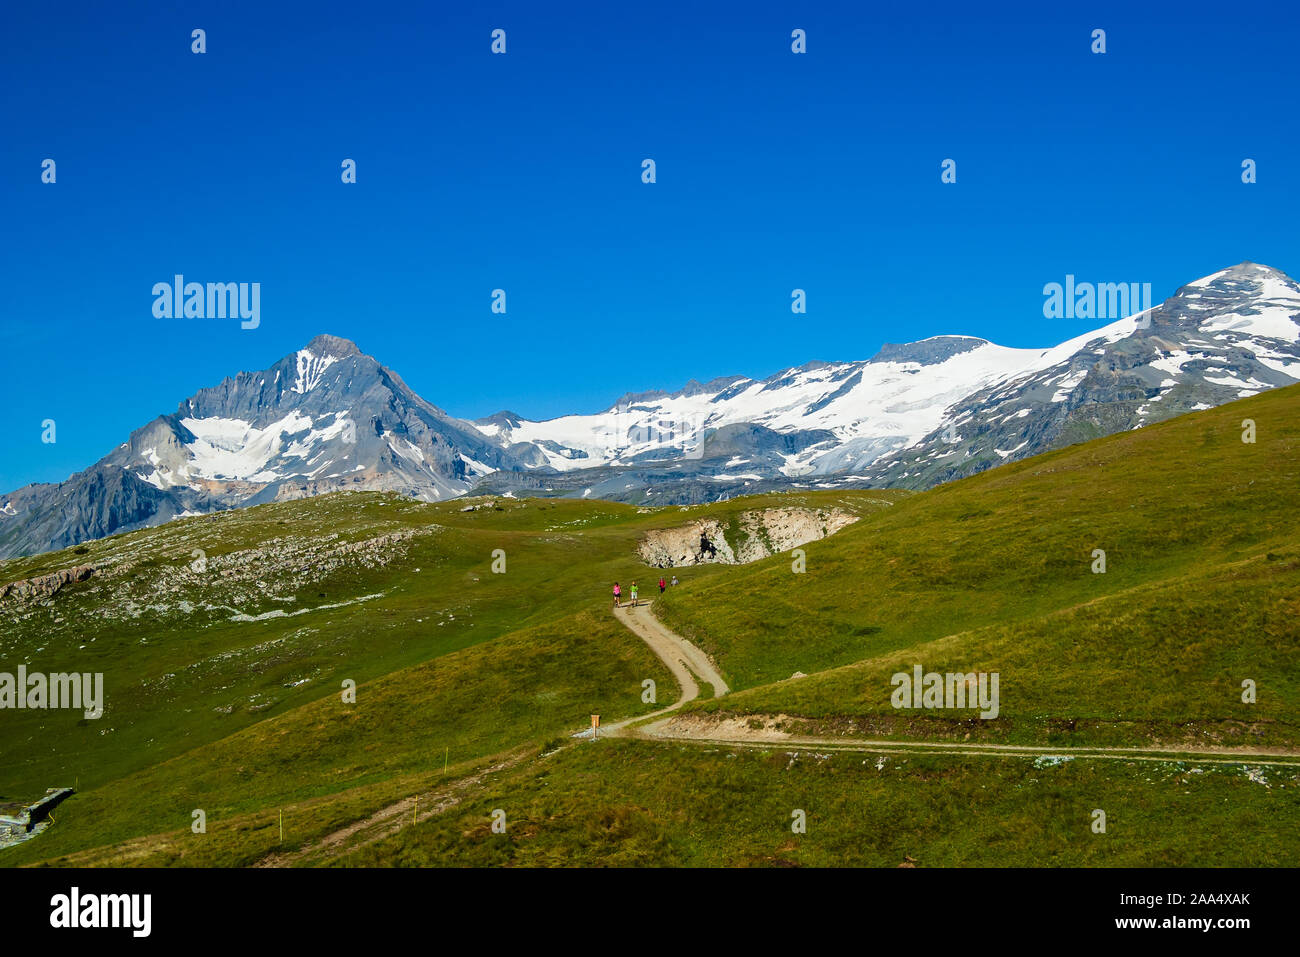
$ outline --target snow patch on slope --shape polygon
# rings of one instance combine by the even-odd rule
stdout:
[[[322,375],[329,366],[338,361],[338,357],[328,355],[319,357],[307,349],[297,351],[296,358],[296,378],[291,391],[301,394],[305,394],[320,383]]]
[[[137,475],[159,489],[192,484],[199,480],[237,480],[255,482],[272,482],[284,476],[281,472],[266,467],[275,458],[290,458],[308,461],[320,454],[320,444],[340,437],[351,424],[346,411],[332,413],[332,420],[325,426],[316,429],[311,418],[295,411],[260,429],[241,419],[217,417],[186,417],[180,423],[196,437],[186,445],[187,461],[174,469],[166,467],[153,447],[142,451],[141,458],[154,469]],[[314,476],[323,469],[323,465],[308,474]]]

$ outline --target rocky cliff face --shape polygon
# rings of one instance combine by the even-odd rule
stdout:
[[[725,526],[715,519],[702,519],[674,528],[649,531],[638,546],[641,560],[657,569],[710,563],[741,564],[757,561],[826,537],[857,521],[859,517],[840,509],[770,508],[746,511],[739,515],[735,522]]]

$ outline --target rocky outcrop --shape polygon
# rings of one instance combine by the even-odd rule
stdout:
[[[716,519],[701,519],[676,528],[649,531],[639,545],[640,558],[648,565],[662,568],[709,563],[740,564],[756,561],[826,537],[857,521],[857,516],[839,509],[774,508],[752,510],[742,513],[725,527]]]
[[[720,524],[716,520],[708,519],[693,522],[687,525],[671,529],[649,531],[638,547],[641,558],[646,564],[656,567],[670,567],[717,562],[728,564],[737,564],[736,558],[722,532]],[[701,547],[704,541],[713,546],[713,552]]]
[[[745,514],[742,518],[742,530],[749,528],[753,530],[738,548],[737,557],[741,563],[756,561],[829,536],[858,520],[856,515],[837,509],[773,508]]]
[[[96,568],[90,564],[61,570],[42,576],[10,583],[0,586],[0,599],[12,597],[21,601],[30,601],[52,596],[67,584],[84,581],[89,578],[96,572]]]

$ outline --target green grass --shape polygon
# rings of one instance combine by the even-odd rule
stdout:
[[[168,820],[175,828],[55,856],[42,856],[38,867],[242,867],[254,865],[273,855],[290,854],[407,796],[451,785],[485,765],[485,761],[452,763],[444,776],[441,765],[435,770],[401,775],[379,782],[324,795],[288,801],[239,813],[225,813],[207,820],[205,833],[197,834],[191,829],[192,818]],[[58,826],[71,822],[69,815],[59,814]],[[42,837],[53,837],[54,829]]]
[[[968,759],[890,755],[878,771],[879,755],[707,750],[670,744],[610,741],[570,749],[543,764],[491,781],[480,798],[335,861],[339,866],[897,866],[910,859],[918,866],[1289,866],[1300,835],[1300,771],[1266,775],[1267,785],[1252,782],[1242,769],[1166,763],[1076,761],[1044,768],[1025,758]],[[506,811],[506,834],[491,833],[490,816],[495,808]],[[806,812],[807,833],[792,833],[793,810]],[[1106,833],[1092,833],[1093,810],[1106,811]]]
[[[20,614],[8,603],[0,630],[0,671],[104,671],[108,703],[98,722],[71,712],[5,711],[0,800],[34,799],[48,787],[79,784],[48,833],[0,855],[0,866],[55,861],[242,866],[280,848],[277,810],[290,809],[290,849],[437,783],[445,747],[455,779],[500,756],[553,751],[597,711],[606,723],[652,710],[640,701],[642,680],[655,679],[662,707],[677,691],[662,663],[607,612],[612,581],[655,580],[635,551],[643,533],[707,516],[736,529],[741,511],[770,506],[851,509],[861,521],[806,549],[807,573],[793,574],[788,554],[749,565],[676,568],[681,584],[655,600],[655,614],[708,651],[735,692],[720,699],[706,686],[688,711],[787,715],[790,729],[808,733],[1081,746],[1133,745],[1297,747],[1300,723],[1300,671],[1294,662],[1300,601],[1300,386],[998,468],[927,492],[830,491],[759,495],[706,506],[646,508],[597,501],[504,499],[470,512],[462,501],[428,505],[384,494],[339,494],[190,519],[0,566],[4,583],[87,562],[105,571]],[[344,863],[897,864],[910,855],[923,864],[1279,864],[1296,850],[1295,779],[1280,775],[1265,787],[1232,770],[1082,760],[1045,770],[1022,758],[892,757],[886,773],[852,755],[789,758],[638,742],[579,745],[495,775],[460,809],[344,858]],[[1001,715],[993,722],[965,713],[896,711],[889,676],[919,663],[928,671],[998,671]],[[377,557],[333,549],[394,534],[411,536]],[[486,831],[486,809],[502,806],[513,823],[507,840]],[[1087,831],[1088,805],[1106,807],[1113,827],[1104,839]],[[810,835],[789,834],[791,808],[809,810]],[[189,834],[192,809],[208,812],[208,835]],[[1239,442],[1244,417],[1257,421],[1258,444]],[[342,679],[358,682],[356,706],[339,701]],[[208,554],[208,572],[187,572],[195,548]],[[1257,682],[1258,703],[1241,703],[1242,680]],[[1093,548],[1106,549],[1107,573],[1092,574]],[[491,572],[494,550],[506,552],[506,574]]]
[[[635,554],[644,530],[711,512],[709,507],[655,511],[610,503],[556,500],[500,501],[500,509],[461,512],[461,501],[430,505],[379,494],[339,494],[172,522],[165,526],[90,543],[84,556],[68,551],[0,564],[0,581],[18,580],[85,562],[125,572],[67,587],[47,606],[0,626],[0,670],[104,672],[107,707],[102,719],[87,722],[76,712],[12,711],[5,713],[5,760],[0,769],[0,799],[38,795],[54,783],[94,787],[223,738],[327,695],[346,677],[361,683],[526,628],[605,606],[612,581],[650,576]],[[228,586],[218,562],[260,548],[275,557],[288,539],[358,542],[395,532],[417,532],[403,552],[381,568],[354,561],[324,573],[275,570],[273,559],[259,558],[251,567],[267,566],[262,588]],[[807,495],[810,502],[843,501],[869,510],[874,493]],[[251,616],[304,608],[307,614],[249,622],[230,620],[236,611]],[[185,572],[195,548],[206,552],[212,572],[203,576]],[[711,565],[681,573],[686,581],[701,581],[726,570]],[[492,555],[498,548],[506,553],[506,573],[492,574]],[[772,498],[718,506],[722,515]]]
[[[785,721],[785,730],[803,734],[917,738],[1061,746],[1299,747],[1300,743],[1300,671],[1294,665],[1295,622],[1300,603],[1300,553],[1291,553],[1133,590],[1046,615],[975,629],[800,679],[748,690],[688,708],[734,715],[785,714],[810,719]],[[998,672],[1000,712],[995,720],[981,720],[975,711],[894,709],[890,701],[894,673],[911,673],[915,663],[935,672]],[[1243,680],[1256,682],[1257,701],[1242,702]]]
[[[357,688],[355,704],[344,704],[339,692],[164,762],[72,797],[63,805],[60,826],[36,840],[4,852],[3,864],[18,864],[187,825],[195,808],[206,810],[211,827],[224,819],[379,782],[417,770],[440,771],[448,748],[451,762],[464,762],[584,729],[592,712],[616,718],[646,713],[658,707],[641,702],[641,682],[648,677],[676,695],[674,680],[654,654],[608,614],[583,613],[553,624],[531,628],[388,675]]]
[[[1051,719],[1080,720],[1107,740],[1109,721],[1158,722],[1165,734],[1190,721],[1264,723],[1266,740],[1294,743],[1300,704],[1300,672],[1285,650],[1295,645],[1300,514],[1287,504],[1300,500],[1300,387],[1293,387],[1010,465],[901,500],[824,541],[807,545],[807,573],[793,574],[787,557],[773,558],[670,593],[656,609],[664,621],[714,655],[734,688],[755,690],[707,706],[877,720],[890,690],[887,677],[903,663],[1003,671],[1009,716],[999,732],[1034,739],[1051,729]],[[1250,712],[1240,704],[1240,682],[1247,677],[1270,689]],[[869,664],[821,677],[774,685],[798,671],[809,675],[861,661]],[[1250,416],[1259,424],[1258,444],[1242,444],[1240,422]],[[1092,573],[1094,548],[1106,551],[1106,573]]]
[[[168,830],[198,806],[225,816],[380,783],[420,767],[450,741],[454,760],[493,753],[584,727],[593,710],[614,718],[643,713],[640,682],[654,677],[665,703],[677,696],[676,686],[653,653],[605,613],[611,581],[650,577],[635,552],[643,531],[698,514],[729,514],[772,497],[687,509],[652,510],[601,502],[499,500],[494,508],[462,513],[463,502],[426,505],[383,494],[335,495],[197,518],[91,543],[78,555],[73,550],[0,565],[0,580],[18,580],[78,562],[108,569],[0,629],[0,671],[103,671],[108,707],[97,722],[68,711],[6,711],[0,797],[22,801],[52,786],[78,786],[58,828],[22,849],[4,852],[0,864],[13,864]],[[395,532],[416,534],[387,563],[306,561],[304,569],[274,567],[293,542],[362,542]],[[235,559],[253,555],[254,583],[236,588],[220,573]],[[807,495],[867,510],[881,507],[875,493]],[[338,691],[345,678],[362,687],[356,716],[345,722]],[[306,607],[308,613],[247,622],[230,618]],[[195,548],[207,555],[208,574],[186,573]],[[681,575],[695,582],[725,570],[706,566]],[[505,574],[490,571],[496,548],[506,553]]]

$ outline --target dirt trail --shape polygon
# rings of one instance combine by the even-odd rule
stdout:
[[[629,724],[655,718],[677,710],[690,701],[699,697],[699,680],[711,684],[715,696],[725,695],[730,689],[704,652],[687,640],[668,629],[651,612],[652,601],[641,602],[634,608],[629,604],[614,610],[615,617],[649,646],[669,669],[682,688],[682,696],[673,704],[647,715],[635,716],[600,728],[601,735],[622,734]]]
[[[711,684],[717,697],[731,690],[703,651],[665,626],[649,611],[653,602],[643,602],[634,609],[627,605],[614,610],[615,617],[653,650],[681,685],[682,693],[677,702],[647,715],[635,716],[600,728],[600,735],[678,741],[686,744],[767,750],[782,746],[823,751],[867,752],[896,755],[939,755],[997,757],[1045,757],[1162,762],[1187,761],[1209,764],[1241,764],[1300,767],[1300,754],[1280,750],[1264,751],[1225,748],[1196,750],[1174,748],[1096,747],[1059,748],[998,744],[974,744],[946,741],[799,736],[776,730],[782,716],[755,716],[751,719],[701,714],[673,715],[687,703],[699,697],[699,680]],[[254,867],[279,867],[315,862],[364,847],[398,831],[413,813],[415,797],[404,798],[325,836],[298,851],[269,854]],[[478,772],[420,796],[422,821],[459,805],[488,775],[517,766],[530,754],[526,751],[513,754]]]
[[[697,714],[689,714],[660,720],[636,729],[637,736],[648,739],[765,750],[783,747],[820,751],[841,751],[904,755],[912,754],[995,757],[1015,757],[1154,761],[1159,762],[1182,761],[1206,764],[1258,765],[1300,767],[1300,754],[1279,749],[1259,750],[1229,748],[1191,749],[1172,747],[1075,746],[1057,747],[915,739],[880,739],[795,735],[773,730],[771,717],[753,716],[754,726],[748,725],[751,719]]]
[[[664,662],[681,686],[683,695],[676,702],[649,715],[636,716],[600,728],[601,736],[619,735],[631,723],[666,715],[699,696],[700,690],[696,677],[712,685],[715,695],[725,694],[730,689],[703,652],[665,627],[649,611],[653,602],[645,601],[633,609],[630,604],[615,610],[616,617],[646,642]],[[400,830],[416,811],[416,796],[408,796],[324,836],[296,851],[275,852],[258,861],[254,867],[285,867],[335,857],[369,845]],[[467,777],[419,795],[418,820],[425,820],[455,807],[488,775],[514,767],[529,755],[522,751]]]
[[[779,731],[773,726],[786,716],[755,716],[751,719],[701,714],[671,715],[698,695],[698,687],[691,672],[714,685],[717,697],[730,691],[703,651],[669,629],[642,606],[632,613],[626,606],[614,612],[621,622],[648,643],[683,685],[681,700],[652,714],[626,720],[602,729],[602,733],[662,740],[769,749],[775,744],[817,749],[950,755],[1093,758],[1097,759],[1161,761],[1184,760],[1223,764],[1245,763],[1300,767],[1300,754],[1283,750],[1254,750],[1229,748],[1189,749],[1173,747],[1111,747],[1103,746],[1058,748],[1001,744],[974,744],[950,741],[801,736]]]
[[[261,868],[290,867],[304,862],[313,863],[357,850],[393,834],[412,821],[419,800],[418,822],[439,815],[461,803],[472,789],[479,785],[488,775],[511,768],[520,763],[529,753],[525,751],[511,756],[482,770],[424,794],[409,796],[382,808],[367,817],[344,826],[295,851],[273,852],[251,866]]]

